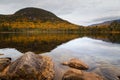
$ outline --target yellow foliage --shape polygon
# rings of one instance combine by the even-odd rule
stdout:
[[[9,26],[14,29],[15,28],[22,29],[26,28],[35,29],[35,28],[40,29],[46,29],[47,30],[52,29],[56,30],[57,29],[63,30],[72,29],[78,29],[78,26],[65,22],[61,22],[53,23],[55,22],[51,23],[53,22],[15,22],[7,23],[5,22],[0,25]]]

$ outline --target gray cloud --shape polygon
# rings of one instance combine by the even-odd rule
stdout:
[[[88,25],[94,23],[100,22],[113,19],[117,19],[120,18],[120,4],[119,6],[120,0],[21,0],[23,1],[19,0],[0,0],[0,14],[11,14],[18,10],[22,8],[29,7],[36,7],[45,9],[54,13],[58,16],[69,21],[73,23],[84,25]]]

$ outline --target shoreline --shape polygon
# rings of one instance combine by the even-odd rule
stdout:
[[[58,33],[65,34],[63,33],[69,34],[69,33],[73,34],[71,33],[75,34],[79,33],[84,34],[94,34],[90,32],[86,32],[74,31],[51,31],[53,30],[49,31],[43,31],[45,30],[41,31],[30,31],[16,32],[8,32],[10,31],[6,32],[8,31],[4,32],[0,32],[1,33],[32,33],[36,34],[43,33],[54,33],[52,34],[57,33]],[[94,32],[97,34],[120,34],[119,30],[118,32],[114,32],[113,30],[113,32],[109,31],[107,32]]]
[[[37,70],[38,69],[34,67],[40,67],[36,65],[38,65],[39,63],[39,61],[38,63],[39,59],[44,59],[45,57],[45,60],[43,61],[40,60],[40,63],[43,63],[44,65],[40,65],[43,66],[45,65],[45,67],[44,67],[37,71],[40,71],[45,68],[45,71],[47,68],[47,71],[41,72],[39,73],[43,73],[42,74],[38,74],[40,75],[35,77],[37,78],[36,79],[38,80],[44,79],[45,75],[46,76],[46,80],[69,80],[70,77],[70,80],[74,80],[74,78],[81,79],[79,78],[83,78],[83,80],[87,80],[87,78],[91,78],[88,76],[92,76],[93,77],[89,80],[103,80],[102,77],[101,77],[95,73],[88,72],[84,71],[84,69],[87,70],[88,68],[88,66],[84,63],[78,60],[79,59],[74,59],[73,58],[72,63],[70,61],[70,65],[71,64],[73,65],[72,69],[71,67],[67,67],[67,65],[63,63],[60,63],[57,65],[54,61],[53,62],[50,60],[53,60],[50,56],[40,55],[38,57],[38,55],[31,52],[28,52],[26,53],[14,61],[12,62],[10,62],[11,58],[0,58],[0,62],[0,66],[2,66],[0,69],[1,70],[0,75],[0,79],[4,79],[4,76],[8,77],[5,79],[8,80],[10,79],[11,80],[10,77],[14,80],[16,75],[18,75],[18,77],[16,77],[18,79],[23,78],[21,79],[25,80],[29,79],[29,77],[32,77],[31,80],[32,78],[33,80],[33,75],[36,75],[34,72],[29,72],[28,74],[27,68],[28,69],[32,69],[33,68]],[[12,69],[14,70],[11,72],[10,73],[11,74],[13,75],[9,75],[9,70],[9,68]],[[18,71],[20,69],[21,69],[25,72],[27,73],[23,73]],[[23,76],[21,75],[25,75],[30,76],[28,77],[20,77],[20,75]],[[65,67],[63,68],[61,68],[61,71],[58,65],[60,65]],[[69,75],[69,78],[66,77],[66,74]],[[23,69],[25,68],[24,65],[28,66],[26,67],[27,69]],[[70,70],[71,71],[73,72],[69,74],[68,74]],[[1,64],[6,64],[6,66],[3,66]],[[51,77],[48,78],[48,73]],[[83,75],[82,76],[84,75],[84,77],[79,77],[79,76]],[[40,77],[38,76],[42,76],[41,79],[38,78]],[[29,75],[29,73],[33,74],[31,75]],[[41,75],[44,74],[44,78],[43,76]],[[72,75],[76,75],[74,76],[70,76]],[[14,68],[12,67],[17,67],[15,68],[13,69]],[[23,61],[25,62],[20,62]],[[75,65],[77,64],[78,66]],[[77,71],[78,73],[75,72]],[[39,58],[40,56],[41,58]],[[6,61],[7,59],[7,63]],[[8,62],[9,60],[9,64]],[[47,64],[46,62],[47,60]],[[53,66],[54,64],[54,68]],[[2,71],[1,69],[3,69]],[[50,73],[49,71],[50,69]],[[82,70],[82,74],[81,72]],[[74,74],[73,73],[74,71]],[[59,74],[60,73],[62,74]]]
[[[67,75],[68,77],[68,74],[70,78],[71,76],[69,75],[76,75],[75,78],[79,78],[77,74],[81,75],[81,71],[82,71],[83,74],[84,72],[84,78],[86,78],[82,80],[86,80],[90,76],[94,76],[92,77],[95,78],[94,80],[110,80],[106,78],[104,77],[106,76],[101,75],[97,72],[96,71],[98,70],[89,71],[89,70],[87,66],[87,68],[84,69],[88,69],[88,70],[82,70],[80,68],[80,70],[73,67],[75,67],[75,64],[80,64],[78,66],[82,64],[84,65],[85,68],[86,64],[83,62],[81,63],[81,59],[80,61],[76,58],[74,56],[74,59],[76,60],[72,61],[73,68],[69,67],[69,64],[71,64],[71,59],[68,59],[67,62],[65,62],[61,61],[64,63],[59,62],[54,59],[53,58],[51,55],[52,54],[46,53],[44,54],[35,54],[35,55],[39,56],[37,55],[44,57],[48,56],[52,62],[50,61],[51,64],[54,64],[54,67],[52,69],[54,73],[51,74],[54,74],[54,79],[52,80],[63,80],[65,79],[62,79],[63,77],[67,80],[65,76]],[[18,64],[17,59],[22,57],[19,57],[22,56],[26,55],[26,53],[22,55],[20,55],[18,58],[8,65],[9,67],[9,65],[14,63],[17,62]],[[30,53],[31,54],[31,52],[27,52],[27,55],[28,57]],[[119,79],[119,74],[117,77],[116,75],[116,80]],[[29,61],[33,59],[31,58],[34,56],[28,58],[29,60]],[[28,61],[26,58],[23,63],[23,66],[25,61],[26,63],[26,59]],[[96,77],[97,75],[99,78],[100,79],[96,79]],[[31,64],[27,64],[28,66]],[[51,80],[53,79],[49,79],[47,80]],[[94,79],[89,79],[92,80]],[[72,56],[71,58],[73,58]],[[36,59],[35,61],[37,61]],[[88,76],[86,75],[90,75]],[[26,80],[25,78],[24,80]],[[32,53],[33,54],[35,53]],[[71,72],[73,73],[70,73]]]

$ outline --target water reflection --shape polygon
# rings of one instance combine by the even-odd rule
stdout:
[[[90,68],[88,71],[92,71],[97,73],[101,75],[102,76],[104,76],[105,80],[118,80],[118,79],[117,75],[118,77],[120,74],[120,48],[120,44],[113,43],[107,42],[100,40],[98,40],[86,37],[82,37],[84,38],[78,38],[70,41],[64,44],[59,46],[55,49],[51,51],[48,55],[52,57],[56,64],[57,63],[59,66],[58,66],[61,70],[62,72],[63,66],[61,65],[59,65],[61,63],[75,57],[76,58],[78,58],[88,64]],[[62,74],[63,74],[63,72],[59,73],[58,71],[58,76]]]
[[[56,70],[58,70],[56,74],[58,75],[56,79],[57,80],[58,78],[61,80],[61,78],[64,72],[63,68],[64,68],[61,64],[61,62],[63,62],[69,59],[74,57],[79,58],[83,61],[90,66],[89,72],[90,71],[92,71],[97,73],[105,77],[105,80],[118,80],[117,77],[118,76],[120,75],[120,43],[120,35],[118,34],[93,34],[52,34],[16,34],[12,33],[14,34],[0,34],[0,48],[16,48],[19,51],[12,49],[12,51],[9,49],[0,49],[0,54],[3,53],[8,57],[13,57],[14,60],[14,56],[18,57],[21,56],[21,53],[20,52],[33,51],[33,52],[38,53],[46,52],[51,51],[47,54],[42,54],[44,55],[48,55],[52,57],[56,64]],[[19,53],[19,55],[17,54],[15,53]],[[86,36],[88,37],[83,37]],[[92,38],[87,38],[90,37]],[[3,54],[2,57],[4,56]]]
[[[75,38],[79,37],[79,35],[74,34],[68,35],[70,34],[63,35],[65,34],[17,34],[19,33],[15,34],[14,33],[12,34],[0,34],[0,48],[15,48],[20,51],[23,52],[30,51],[34,51],[32,52],[38,53],[47,52],[55,48],[56,46],[68,41]]]
[[[19,57],[23,55],[22,53],[15,49],[9,48],[3,48],[5,49],[0,49],[0,55],[1,53],[0,58],[8,57],[12,59],[12,61],[14,61],[19,58]]]
[[[100,39],[111,42],[120,43],[120,35],[118,34],[64,34],[66,33],[58,34],[50,34],[40,33],[36,34],[32,33],[3,33],[5,34],[1,33],[0,34],[0,49],[3,48],[15,48],[20,51],[23,52],[32,51],[36,53],[39,53],[48,52],[55,48],[56,46],[61,45],[61,44],[73,39],[78,38],[85,36],[91,37],[96,39]]]

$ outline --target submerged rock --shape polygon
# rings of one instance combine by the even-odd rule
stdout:
[[[63,76],[62,80],[103,80],[102,77],[101,77],[94,73],[90,72],[86,72],[76,69],[70,69],[66,72],[65,73]]]
[[[29,52],[25,53],[22,57],[19,58],[8,66],[3,72],[1,76],[1,79],[10,80],[53,80],[54,76],[53,62],[52,62],[51,58],[44,56],[40,56],[31,52]]]
[[[81,70],[71,69],[66,72],[65,73],[63,76],[62,80],[82,80],[83,78],[82,79],[83,75]]]
[[[11,62],[11,58],[0,58],[0,72],[4,70]]]
[[[64,62],[61,64],[69,66],[70,67],[82,70],[87,70],[89,68],[88,65],[87,65],[78,59],[74,58],[73,59],[69,59],[71,60],[67,62]]]

